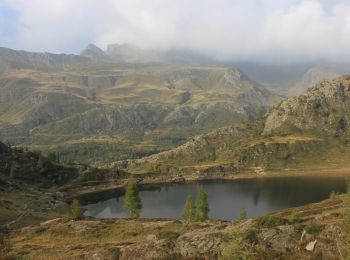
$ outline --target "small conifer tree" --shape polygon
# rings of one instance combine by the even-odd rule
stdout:
[[[192,221],[194,218],[195,217],[194,204],[192,197],[190,196],[191,195],[187,196],[183,212],[182,216],[183,220],[187,221],[188,222]]]
[[[204,221],[208,219],[208,215],[209,211],[210,211],[206,193],[205,194],[203,186],[200,186],[197,199],[196,208],[196,220],[200,221]]]
[[[79,201],[76,199],[74,199],[71,204],[71,217],[73,220],[77,220],[81,218],[82,216],[82,210],[81,210]]]
[[[140,212],[142,208],[142,205],[141,200],[138,193],[138,190],[137,186],[133,180],[129,180],[129,182],[126,190],[124,202],[124,210],[129,214],[127,215],[131,218],[139,218]]]
[[[245,208],[242,208],[240,211],[240,215],[239,219],[242,220],[246,220],[247,218],[247,212]]]
[[[44,168],[44,159],[42,155],[39,155],[39,157],[37,163],[37,168],[40,169]]]
[[[10,171],[10,177],[12,178],[16,178],[17,176],[17,171],[15,167],[13,166],[11,166]]]

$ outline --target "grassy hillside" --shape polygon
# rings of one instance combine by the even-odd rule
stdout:
[[[253,119],[262,115],[281,98],[245,76],[235,69],[197,65],[175,64],[127,64],[103,59],[91,58],[91,54],[83,56],[74,56],[19,52],[0,48],[0,61],[6,64],[6,73],[0,74],[0,139],[15,145],[23,145],[46,152],[60,152],[62,160],[69,162],[95,163],[101,165],[107,162],[129,158],[137,158],[169,149],[178,146],[197,134],[206,133],[215,128]]]
[[[28,151],[21,148],[12,148],[0,142],[0,233],[5,229],[11,229],[20,227],[66,214],[68,210],[66,203],[67,198],[64,194],[64,191],[70,188],[78,187],[82,188],[84,186],[102,182],[106,179],[117,179],[123,177],[123,173],[114,171],[105,171],[82,165],[68,165],[60,163],[57,154],[51,154],[47,157],[38,152]]]
[[[256,122],[233,127],[226,127],[198,137],[175,149],[137,160],[131,160],[121,163],[116,163],[117,167],[126,166],[127,170],[135,174],[175,174],[179,175],[194,173],[204,174],[219,173],[252,173],[263,174],[269,171],[282,171],[333,168],[345,168],[350,167],[349,157],[350,153],[350,145],[348,141],[350,134],[348,126],[350,99],[350,78],[345,76],[334,80],[324,82],[316,86],[301,96],[290,98],[273,109],[266,118]]]

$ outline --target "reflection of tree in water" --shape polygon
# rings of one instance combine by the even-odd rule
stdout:
[[[253,202],[254,206],[258,206],[257,205],[259,201],[260,193],[261,193],[259,188],[255,190],[253,194]]]
[[[201,182],[207,194],[212,214],[230,219],[234,217],[236,209],[245,208],[253,214],[263,214],[271,211],[300,205],[321,200],[328,197],[332,191],[341,192],[345,192],[345,183],[343,178],[299,177],[288,177],[284,178],[251,179],[230,181],[219,181]],[[140,190],[140,195],[143,205],[143,212],[150,216],[161,216],[165,215],[176,216],[181,214],[186,197],[190,195],[195,199],[199,183],[178,183],[180,184],[143,186]],[[89,206],[89,212],[94,216],[101,214],[116,214],[113,216],[120,216],[124,214],[122,209],[123,199],[123,195],[114,192],[100,196],[94,197],[95,204]]]
[[[111,198],[113,199],[106,200],[95,204],[91,204],[86,207],[88,210],[89,215],[93,216],[106,217],[112,217],[117,214],[122,212],[121,203],[118,203],[119,199],[117,198]]]

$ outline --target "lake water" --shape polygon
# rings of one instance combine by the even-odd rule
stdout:
[[[228,220],[237,219],[241,208],[245,208],[249,217],[253,217],[265,214],[270,212],[320,201],[329,197],[332,191],[344,193],[346,190],[345,177],[285,177],[283,178],[261,178],[257,179],[208,181],[189,183],[180,183],[176,184],[147,187],[139,192],[143,206],[141,217],[151,218],[154,217],[161,217],[180,218],[181,216],[186,196],[191,195],[195,200],[199,185],[203,185],[204,189],[207,194],[210,208],[210,212],[209,217],[217,219]],[[86,209],[85,216],[92,216],[98,218],[103,218],[126,217],[123,207],[124,196],[120,192],[106,192],[83,198],[81,202]]]

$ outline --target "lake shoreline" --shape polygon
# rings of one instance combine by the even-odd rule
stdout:
[[[301,170],[289,170],[274,172],[255,173],[233,174],[212,174],[204,176],[195,175],[177,176],[171,176],[149,177],[139,179],[135,177],[135,179],[140,186],[169,184],[178,183],[184,183],[214,180],[233,180],[248,179],[271,178],[298,177],[343,177],[350,176],[350,168],[340,168],[338,169],[316,169],[300,171]],[[86,188],[79,187],[65,193],[65,200],[70,201],[71,199],[103,192],[114,191],[123,191],[127,184],[128,179],[123,179],[121,180],[114,180]]]

